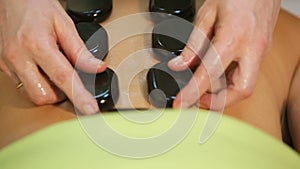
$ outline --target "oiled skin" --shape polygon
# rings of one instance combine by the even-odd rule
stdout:
[[[298,46],[300,43],[300,20],[281,10],[273,37],[273,45],[262,63],[256,87],[252,96],[249,98],[225,109],[224,113],[246,122],[257,127],[281,140],[281,129],[280,120],[281,112],[287,100],[291,83],[295,72],[300,55],[300,50]],[[54,123],[70,119],[76,118],[73,106],[70,102],[66,101],[60,104],[43,106],[37,107],[22,95],[20,91],[15,89],[15,84],[10,81],[3,73],[0,73],[0,112],[1,116],[0,121],[0,127],[4,130],[0,130],[0,148],[31,133]],[[144,11],[147,9],[147,3],[132,3],[126,10],[121,8],[130,0],[118,1],[119,4],[116,5],[110,18],[103,23],[103,25],[121,16],[133,13]],[[112,61],[108,55],[107,66],[113,65],[113,60]],[[141,105],[145,105],[144,100],[139,100]],[[293,102],[294,98],[288,101]],[[128,47],[125,45],[120,47]]]

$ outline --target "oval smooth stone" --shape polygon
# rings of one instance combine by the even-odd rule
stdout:
[[[193,25],[190,23],[186,21],[178,19],[170,19],[162,22],[154,26],[152,33],[152,48],[154,48],[155,57],[159,60],[162,61],[167,61],[171,59],[176,56],[180,55],[188,40],[191,33],[193,29]]]
[[[119,97],[119,85],[118,78],[114,71],[109,68],[107,68],[104,72],[96,74],[91,74],[80,72],[78,73],[83,83],[86,88],[94,97],[97,101],[100,111],[109,111],[115,109],[115,104],[117,101]]]
[[[101,60],[104,60],[108,53],[108,36],[106,30],[100,25],[96,23],[86,22],[81,22],[76,24],[76,28],[82,40],[85,42],[86,46],[93,55],[97,58]]]
[[[191,22],[194,20],[195,12],[195,0],[150,0],[149,7],[149,11],[152,12],[158,12],[165,13],[169,15],[174,15],[185,19]],[[161,17],[168,17],[165,15],[161,15]]]
[[[113,6],[112,4],[112,0],[67,0],[67,8],[66,10],[69,15],[75,23],[82,22],[93,22],[98,23],[103,21],[108,18],[111,14]]]
[[[173,102],[176,97],[176,96],[181,89],[188,83],[191,78],[193,74],[193,72],[189,69],[184,71],[176,72],[169,69],[166,62],[162,62],[155,65],[148,71],[147,76],[148,92],[149,96],[149,100],[152,105],[159,108],[167,108],[172,107]]]

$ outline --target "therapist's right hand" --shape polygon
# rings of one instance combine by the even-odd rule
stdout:
[[[106,67],[105,63],[95,58],[88,50],[78,34],[74,24],[62,7],[58,0],[0,0],[0,69],[12,79],[17,86],[22,81],[23,85],[19,90],[25,91],[30,99],[37,105],[53,104],[62,101],[67,96],[80,111],[84,114],[91,114],[95,113],[99,110],[96,101],[93,97],[85,88],[78,75],[74,70],[74,65],[81,70],[90,73],[98,73],[104,71]]]

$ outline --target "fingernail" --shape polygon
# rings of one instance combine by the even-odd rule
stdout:
[[[84,114],[95,114],[98,110],[94,108],[91,104],[87,104],[83,106]]]
[[[103,63],[103,61],[96,58],[91,58],[90,61],[91,66],[95,67],[97,70],[97,72],[102,72],[106,69],[106,65],[104,61]]]
[[[178,99],[177,97],[175,101],[174,99],[173,106],[173,108],[178,109],[184,109],[189,108],[190,105],[188,104],[189,103],[182,100],[181,99],[178,95]]]
[[[89,60],[91,61],[89,61],[91,65],[96,66],[101,66],[99,65],[104,64],[104,62],[96,58],[90,58]]]
[[[188,104],[190,103],[184,102],[181,103],[181,108],[186,109],[187,107],[188,109],[190,105]]]
[[[170,61],[169,62],[170,65],[177,66],[185,66],[186,65],[184,61],[183,62],[183,57],[180,55],[176,57]]]

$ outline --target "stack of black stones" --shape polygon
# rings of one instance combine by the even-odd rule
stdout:
[[[190,69],[184,71],[176,72],[168,68],[167,62],[176,56],[180,55],[188,40],[193,28],[192,22],[195,15],[195,0],[150,0],[150,4],[149,8],[150,12],[159,12],[162,14],[153,14],[155,23],[152,35],[152,45],[155,56],[160,62],[152,67],[149,71],[147,75],[149,99],[152,105],[161,108],[171,107],[176,96],[180,90],[188,83],[192,76],[192,73]]]
[[[148,91],[151,104],[158,108],[171,107],[174,99],[181,88],[185,86],[190,79],[192,75],[190,70],[176,72],[169,69],[167,65],[168,61],[181,53],[186,44],[193,27],[191,23],[193,21],[195,13],[195,0],[150,0],[149,7],[149,12],[157,12],[153,20],[155,24],[152,35],[152,45],[156,58],[162,62],[156,65],[149,70],[147,75],[148,87]],[[77,31],[91,53],[98,59],[105,60],[108,53],[108,36],[106,31],[99,23],[103,21],[109,17],[113,9],[112,0],[67,0],[67,12],[76,25]],[[94,96],[98,104],[101,111],[106,111],[113,110],[116,102],[119,96],[118,77],[109,67],[106,71],[95,75],[82,72],[78,69],[77,71],[85,86]],[[184,19],[177,19],[179,17]]]

